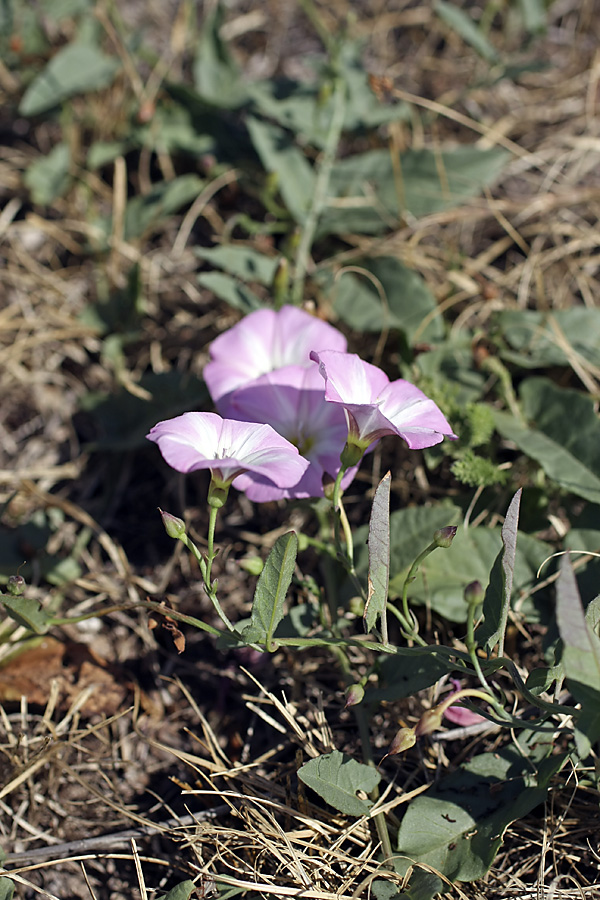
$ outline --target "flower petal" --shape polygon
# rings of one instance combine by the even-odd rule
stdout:
[[[271,371],[290,365],[310,367],[310,352],[314,347],[346,350],[346,339],[336,328],[300,309],[290,306],[284,306],[278,311],[268,309],[255,311],[247,316],[213,342],[210,349],[211,361],[205,366],[204,377],[211,396],[220,411],[229,415],[228,404],[230,396],[236,389]]]
[[[279,487],[291,487],[299,481],[308,466],[308,462],[299,455],[297,449],[268,425],[225,420],[213,413],[191,412],[159,423],[147,435],[148,439],[157,443],[165,461],[178,471],[187,472],[208,468],[224,481],[230,481],[246,471],[253,471]]]
[[[325,397],[327,401],[340,404],[346,409],[349,417],[349,434],[358,445],[366,445],[388,434],[395,434],[403,438],[412,449],[419,449],[437,444],[446,436],[455,438],[450,426],[436,404],[414,385],[402,379],[391,382],[382,370],[364,361],[355,354],[326,352],[311,352],[311,358],[319,363],[319,370],[326,383]]]

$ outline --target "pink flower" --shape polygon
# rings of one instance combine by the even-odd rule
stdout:
[[[284,306],[279,311],[264,309],[251,313],[214,341],[210,348],[211,361],[204,368],[204,378],[214,403],[222,414],[229,416],[229,402],[234,391],[250,383],[261,376],[280,368],[292,365],[311,368],[310,350],[329,349],[343,352],[346,348],[346,339],[337,329],[304,311],[293,306]]]
[[[175,470],[186,473],[202,469],[210,469],[212,481],[227,488],[233,481],[235,488],[244,473],[251,472],[279,488],[290,487],[298,482],[308,467],[308,462],[299,455],[297,449],[268,425],[227,420],[214,413],[200,412],[189,412],[172,419],[160,422],[152,428],[146,437],[157,444],[164,459]]]
[[[323,496],[323,478],[326,473],[333,482],[340,468],[340,455],[347,437],[347,427],[343,409],[325,401],[322,379],[317,367],[311,364],[311,368],[288,366],[264,375],[232,394],[228,403],[228,413],[230,417],[246,421],[266,422],[298,448],[300,454],[308,460],[309,466],[301,479],[294,487],[278,488],[250,471],[240,479],[240,487],[250,499],[261,502],[284,498],[303,498]],[[347,472],[343,485],[347,487],[356,472],[355,468]]]
[[[348,418],[348,443],[364,448],[385,435],[394,434],[403,438],[411,449],[420,449],[438,444],[446,436],[452,439],[456,438],[449,424],[435,403],[420,390],[409,382],[401,379],[391,382],[382,370],[362,360],[355,354],[326,350],[310,353],[311,358],[319,364],[319,370],[325,381],[325,397],[327,401],[341,405],[346,411]]]
[[[444,710],[444,717],[452,723],[460,727],[466,727],[487,721],[485,717],[465,707],[458,705],[453,705]],[[449,696],[458,692],[461,688],[460,682],[456,679],[450,679],[454,689]]]

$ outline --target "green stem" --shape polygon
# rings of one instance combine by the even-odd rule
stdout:
[[[296,256],[291,296],[293,302],[299,305],[303,299],[304,285],[309,263],[310,252],[319,220],[327,202],[329,182],[342,132],[346,106],[346,85],[342,78],[338,77],[334,81],[333,104],[333,112],[325,145],[320,160],[310,208],[304,222]]]
[[[469,604],[468,609],[466,647],[468,652],[473,666],[482,686],[487,690],[491,690],[484,675],[481,666],[477,653],[477,642],[475,638],[475,632],[474,625],[477,606],[473,604]]]
[[[400,623],[403,636],[408,640],[412,640],[420,646],[424,647],[428,646],[425,640],[417,633],[412,630],[412,626],[401,612],[392,604],[389,602],[389,597],[386,606],[386,610],[392,613]]]
[[[211,583],[210,578],[212,563],[217,554],[214,551],[214,537],[217,509],[210,507],[209,518],[208,545],[207,560],[205,560],[201,553],[194,543],[186,534],[182,535],[180,539],[197,560],[199,565],[207,595],[211,602],[217,614],[226,627],[231,632],[235,632],[235,628],[225,613],[220,604],[216,592],[216,582]]]
[[[376,769],[371,749],[371,739],[365,709],[362,703],[352,707],[358,727],[364,763]],[[386,820],[384,814],[380,812],[372,816],[380,842],[386,867],[392,867],[391,860],[393,856],[393,852]],[[341,647],[334,648],[345,678],[347,686],[352,685],[355,680],[350,668],[350,664],[345,652]],[[376,802],[379,797],[379,791],[377,785],[369,795],[371,801]]]

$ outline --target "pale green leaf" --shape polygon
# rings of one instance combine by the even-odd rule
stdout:
[[[368,594],[363,616],[366,633],[371,632],[378,618],[384,617],[386,613],[389,580],[390,558],[390,533],[389,512],[391,477],[388,471],[377,487],[373,500],[369,528],[368,548],[369,556],[368,585]]]
[[[18,112],[24,116],[35,116],[52,108],[74,95],[101,90],[110,85],[120,67],[118,59],[105,55],[99,48],[83,43],[73,43],[58,51],[45,68],[31,83],[21,101]]]
[[[312,202],[315,184],[315,175],[306,157],[295,144],[290,134],[277,126],[254,117],[248,117],[247,124],[252,142],[266,172],[277,176],[277,187],[290,213],[299,224],[303,222]]]
[[[339,751],[335,750],[309,761],[298,772],[299,779],[338,811],[348,815],[359,816],[367,815],[373,805],[372,801],[357,796],[358,791],[370,794],[380,781],[380,776],[375,768],[360,763]]]
[[[493,566],[483,604],[484,623],[477,631],[477,638],[480,645],[491,651],[499,642],[503,643],[511,601],[515,563],[516,559],[519,513],[522,489],[519,489],[511,500],[501,531],[502,542],[503,546]]]
[[[360,259],[353,261],[350,272],[342,270],[336,275],[328,271],[319,272],[318,279],[321,286],[333,300],[335,311],[342,320],[357,332],[380,332],[385,329],[398,329],[405,333],[409,341],[418,329],[421,339],[433,341],[442,340],[445,331],[442,318],[435,315],[437,304],[434,296],[421,276],[394,257],[379,257],[372,259]],[[424,329],[422,324],[427,317],[429,322]]]
[[[29,190],[34,203],[43,206],[51,204],[56,198],[64,195],[73,181],[69,173],[71,160],[69,147],[65,142],[59,142],[48,153],[32,162],[24,173],[24,183]]]
[[[238,309],[246,313],[262,308],[263,304],[258,296],[240,280],[222,272],[203,272],[198,275],[198,283],[221,299],[228,303],[233,308]]]
[[[278,538],[270,552],[256,586],[249,625],[243,631],[244,638],[250,642],[258,642],[266,645],[267,649],[273,649],[272,638],[285,613],[284,606],[286,596],[293,576],[298,548],[298,539],[295,532],[288,532]]]
[[[479,755],[439,782],[411,803],[401,823],[398,836],[398,853],[405,857],[405,871],[413,861],[425,863],[452,881],[470,881],[483,877],[491,865],[502,842],[504,832],[510,823],[522,817],[544,800],[549,780],[562,764],[565,758],[557,755],[543,760],[534,771],[530,760],[525,760],[515,748],[509,747],[496,752]]]
[[[225,244],[209,248],[199,247],[195,249],[197,256],[218,268],[245,281],[254,281],[267,286],[272,285],[278,263],[278,258],[269,257],[246,245],[237,245]]]
[[[444,0],[436,0],[434,9],[444,22],[448,25],[467,43],[489,62],[495,62],[498,58],[498,54],[495,48],[489,41],[473,19],[468,13],[456,5]]]

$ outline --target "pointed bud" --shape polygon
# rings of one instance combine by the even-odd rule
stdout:
[[[433,536],[433,543],[437,547],[446,549],[450,547],[457,532],[457,526],[446,526],[436,531]]]
[[[186,527],[184,521],[176,517],[169,513],[164,511],[159,508],[159,510],[165,530],[168,536],[174,539],[180,539],[184,537],[186,533]]]
[[[421,717],[415,728],[415,734],[419,737],[429,734],[439,729],[442,723],[443,711],[440,707],[434,707],[434,708],[427,710]]]
[[[346,699],[345,708],[355,706],[361,703],[364,698],[365,693],[364,688],[359,682],[349,687],[346,692]]]
[[[416,737],[415,730],[407,727],[402,727],[396,734],[392,742],[388,751],[387,756],[396,755],[409,749],[415,745],[416,741]]]
[[[476,580],[467,585],[464,590],[464,599],[468,606],[472,607],[476,607],[482,604],[485,596],[485,592],[480,582]]]
[[[18,596],[22,594],[24,590],[25,586],[25,580],[22,576],[18,575],[13,575],[9,577],[7,584],[7,592],[13,596]]]

